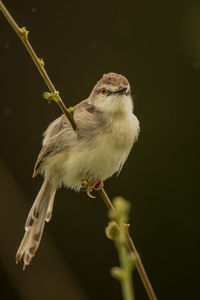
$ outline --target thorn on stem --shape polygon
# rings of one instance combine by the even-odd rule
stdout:
[[[72,122],[74,122],[74,117],[73,119],[75,108],[73,107],[69,107],[67,110],[69,114],[69,116]]]
[[[59,99],[59,92],[57,91],[53,92],[55,93],[44,92],[43,95],[44,99],[45,99],[50,103],[52,101],[53,101],[57,102]]]
[[[26,30],[26,27],[22,27],[21,29],[20,27],[20,34],[22,39],[24,40],[28,40],[28,37],[29,31]]]
[[[44,67],[45,62],[44,61],[42,58],[38,58],[38,60],[41,66]]]
[[[74,107],[69,107],[68,110],[69,113],[72,114],[74,113],[75,109]]]

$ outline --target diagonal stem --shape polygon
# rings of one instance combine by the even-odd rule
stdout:
[[[44,67],[44,63],[43,60],[38,58],[30,43],[28,39],[28,31],[24,28],[26,27],[20,28],[2,2],[1,0],[0,3],[0,9],[4,15],[7,20],[15,31],[23,43],[35,64],[37,68],[44,80],[49,89],[54,97],[53,100],[56,102],[71,124],[75,132],[76,130],[76,126],[75,122],[73,118],[73,111],[72,113],[70,109],[67,109],[58,92],[55,88]]]
[[[145,289],[148,295],[150,300],[157,300],[156,296],[154,292],[151,284],[144,267],[140,257],[135,246],[131,237],[128,231],[129,225],[127,224],[125,224],[127,240],[128,242],[128,246],[130,251],[133,252],[136,258],[136,267],[142,281]],[[109,211],[115,211],[115,209],[112,204],[112,203],[104,189],[103,188],[99,190],[98,191],[98,192],[100,196],[103,200],[107,207]]]

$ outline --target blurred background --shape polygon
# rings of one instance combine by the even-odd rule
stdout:
[[[200,232],[199,219],[199,120],[200,98],[200,2],[195,0],[185,1],[134,0],[130,1],[72,1],[6,0],[5,4],[20,26],[26,26],[30,32],[29,39],[38,56],[44,59],[46,69],[67,106],[73,105],[87,97],[95,83],[103,74],[111,71],[125,75],[131,84],[135,102],[135,113],[141,122],[141,133],[138,141],[118,178],[114,177],[105,183],[105,189],[111,198],[117,195],[122,195],[131,202],[132,207],[130,219],[132,236],[158,298],[164,300],[193,300],[200,299],[199,285],[200,249],[199,236]],[[41,147],[42,133],[50,122],[61,114],[55,103],[49,104],[42,98],[42,93],[48,90],[21,42],[1,13],[0,16],[0,83],[1,89],[0,112],[1,143],[0,152],[0,241],[0,299],[28,300],[37,299],[62,299],[79,300],[122,299],[119,283],[110,276],[110,268],[118,265],[118,258],[113,243],[106,238],[104,231],[108,221],[107,211],[102,200],[97,195],[96,199],[89,199],[85,193],[77,193],[62,189],[56,195],[55,206],[51,222],[46,225],[44,235],[38,251],[30,266],[24,273],[21,265],[15,265],[15,254],[24,233],[24,224],[29,210],[42,182],[42,177],[32,178],[33,166]],[[134,286],[136,299],[144,300],[148,299],[136,271],[134,271]]]

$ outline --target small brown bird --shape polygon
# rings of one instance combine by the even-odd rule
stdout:
[[[35,165],[33,177],[40,173],[44,176],[44,182],[33,204],[28,216],[25,226],[25,234],[16,255],[16,260],[17,264],[23,256],[24,268],[29,265],[38,248],[42,235],[45,223],[51,219],[55,194],[57,189],[63,185],[68,188],[78,191],[87,183],[87,192],[90,197],[93,189],[102,187],[104,181],[115,173],[120,172],[139,133],[139,121],[133,113],[133,102],[129,82],[124,76],[114,73],[107,73],[101,78],[94,87],[89,97],[75,106],[74,118],[77,128],[76,134],[64,114],[50,124],[44,134],[43,146]]]

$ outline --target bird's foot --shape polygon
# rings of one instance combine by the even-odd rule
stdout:
[[[99,190],[104,187],[102,186],[104,185],[102,180],[97,180],[94,182],[90,182],[86,180],[82,180],[82,183],[81,184],[83,188],[87,193],[87,195],[91,198],[97,198],[91,194],[93,191],[94,190]]]

